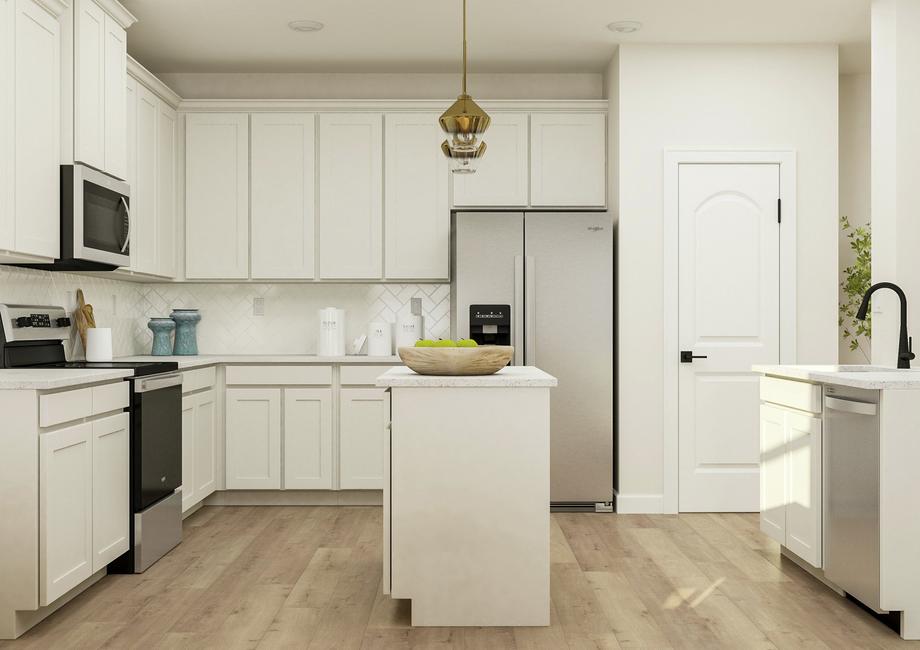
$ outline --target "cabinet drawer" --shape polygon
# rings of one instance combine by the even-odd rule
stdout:
[[[128,381],[120,381],[120,382],[98,386],[92,388],[92,413],[95,415],[113,411],[121,410],[129,406],[130,394],[130,386]]]
[[[341,385],[365,385],[374,386],[376,382],[376,378],[394,366],[390,365],[356,366],[349,366],[343,365],[340,370],[341,374]]]
[[[41,395],[39,400],[40,414],[40,427],[49,427],[66,422],[80,419],[92,415],[93,409],[93,397],[91,388],[82,388],[84,389],[73,390],[51,394]]]
[[[819,414],[823,411],[821,401],[822,393],[820,385],[803,382],[771,377],[762,377],[760,383],[760,397],[762,401],[773,403],[804,411]]]
[[[226,371],[226,385],[283,385],[287,386],[302,385],[330,385],[332,381],[332,366],[295,366],[275,365],[273,366],[227,366]]]
[[[216,381],[216,368],[214,366],[185,371],[182,373],[183,383],[182,391],[184,394],[203,389],[212,387]]]

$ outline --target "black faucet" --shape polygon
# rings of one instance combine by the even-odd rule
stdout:
[[[907,302],[906,295],[900,287],[890,282],[880,282],[871,286],[864,296],[860,307],[856,315],[857,319],[862,320],[866,319],[871,297],[874,292],[880,289],[890,289],[897,293],[900,300],[900,328],[898,358],[897,368],[902,369],[910,369],[910,362],[916,357],[912,350],[912,337],[908,337],[907,320]]]

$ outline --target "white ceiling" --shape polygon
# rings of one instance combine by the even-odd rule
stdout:
[[[458,66],[460,0],[160,0],[122,0],[140,21],[129,32],[129,52],[154,72],[453,72]],[[869,37],[869,0],[469,0],[471,70],[481,72],[590,72],[603,70],[618,42],[727,43],[841,43],[859,68]],[[613,34],[605,26],[615,20],[640,20],[645,27],[633,35]],[[287,28],[288,21],[307,18],[325,23],[325,29],[315,33],[296,33]]]

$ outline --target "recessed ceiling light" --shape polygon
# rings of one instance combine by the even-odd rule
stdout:
[[[288,27],[292,30],[298,32],[314,32],[322,30],[324,26],[324,24],[320,22],[311,20],[296,20],[288,23]]]
[[[611,31],[623,34],[628,34],[636,32],[640,30],[642,26],[642,23],[638,21],[628,20],[627,20],[608,23],[607,28]]]

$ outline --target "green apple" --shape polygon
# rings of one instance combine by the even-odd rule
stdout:
[[[420,339],[415,342],[414,347],[435,347],[436,343],[435,341],[427,339]]]
[[[451,339],[440,339],[434,342],[434,347],[457,347],[457,343]]]
[[[478,343],[474,340],[470,339],[461,339],[456,342],[457,347],[478,347]]]

